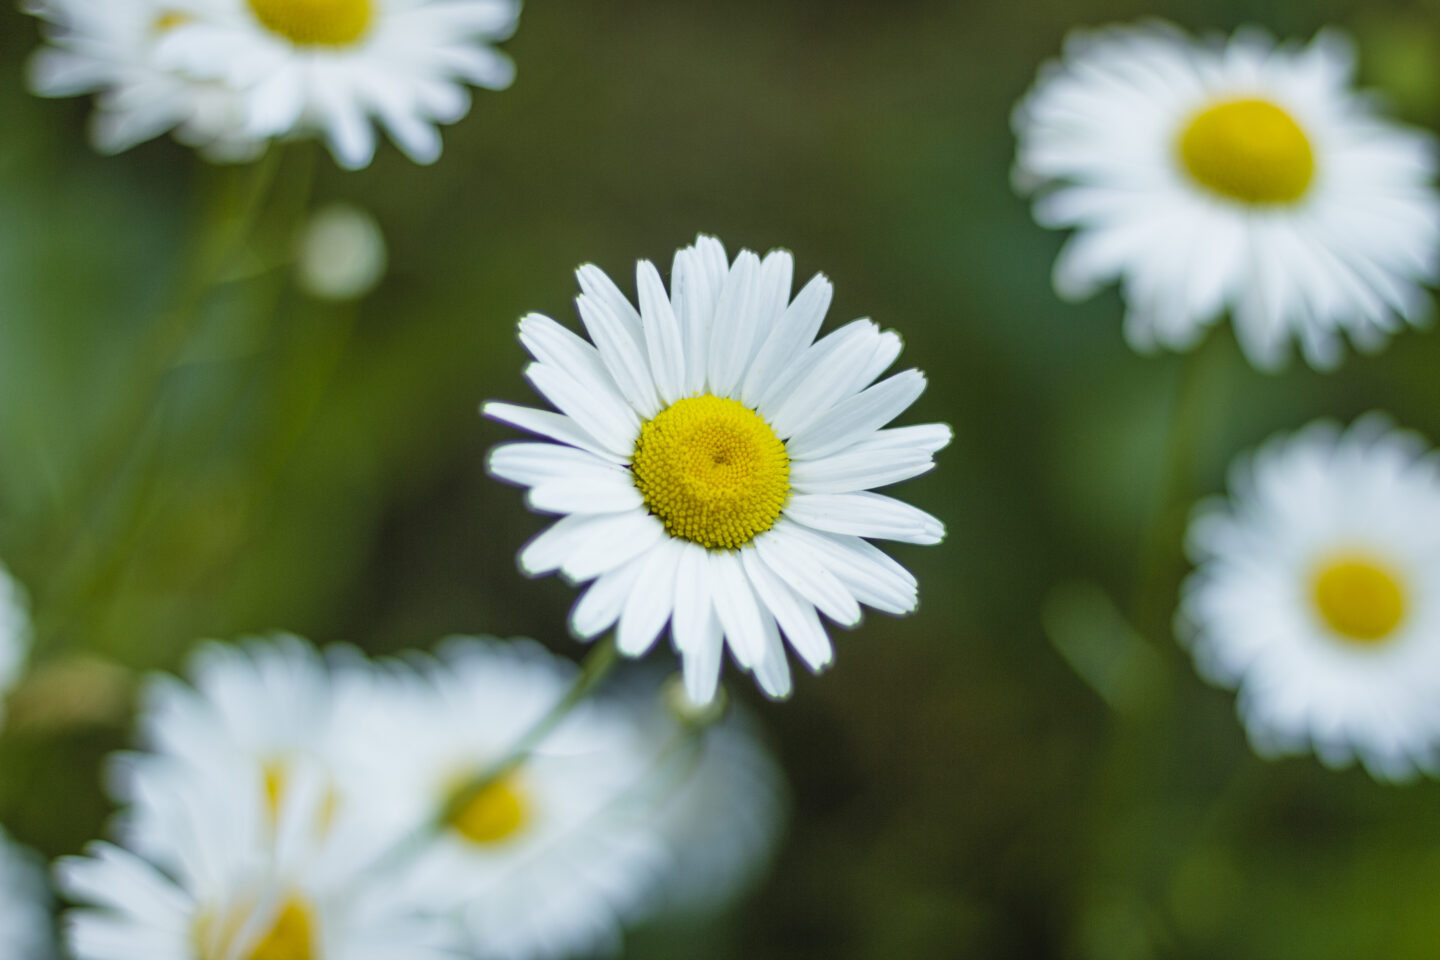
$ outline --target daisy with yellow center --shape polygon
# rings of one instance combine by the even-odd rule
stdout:
[[[260,140],[314,133],[325,138],[338,164],[351,170],[369,165],[376,149],[374,123],[381,125],[404,153],[418,163],[433,163],[442,151],[437,125],[457,122],[470,107],[470,86],[499,90],[511,85],[515,67],[494,45],[512,35],[518,22],[521,0],[178,0],[192,20],[165,40],[160,53],[166,66],[180,75],[212,81],[234,91],[243,108],[245,133]]]
[[[1325,31],[1306,46],[1278,46],[1265,34],[1244,29],[1226,41],[1192,39],[1177,29],[1152,23],[1073,33],[1059,62],[1048,65],[1013,115],[1018,144],[1015,179],[1022,192],[1036,193],[1035,216],[1044,226],[1075,229],[1054,267],[1054,286],[1066,298],[1082,298],[1117,280],[1126,301],[1125,336],[1137,350],[1188,349],[1227,313],[1251,362],[1267,370],[1283,364],[1294,340],[1311,366],[1330,368],[1344,356],[1343,333],[1359,350],[1376,351],[1401,327],[1424,319],[1440,253],[1440,199],[1433,188],[1435,153],[1430,136],[1380,118],[1371,100],[1351,88],[1354,55],[1345,37]]]
[[[665,858],[654,827],[617,814],[650,771],[653,762],[628,714],[605,699],[583,703],[518,764],[476,787],[471,779],[500,761],[562,696],[574,680],[575,666],[530,643],[455,638],[445,643],[434,661],[411,658],[420,675],[394,674],[398,686],[386,719],[407,746],[391,756],[388,778],[412,828],[435,823],[436,811],[446,811],[438,831],[417,857],[413,885],[436,911],[460,918],[459,956],[487,958],[589,956],[605,952],[652,889]]]
[[[1177,624],[1203,673],[1220,684],[1239,688],[1239,710],[1255,748],[1266,755],[1313,750],[1327,765],[1342,766],[1357,758],[1378,778],[1403,779],[1419,771],[1440,773],[1440,584],[1440,461],[1417,436],[1394,428],[1374,414],[1344,431],[1322,422],[1293,435],[1272,440],[1233,470],[1231,500],[1203,505],[1192,522],[1189,543],[1198,568],[1186,583]]]
[[[887,428],[924,391],[925,377],[912,369],[878,381],[900,354],[900,337],[861,319],[816,340],[832,295],[829,281],[818,275],[792,299],[793,258],[782,250],[764,257],[743,250],[731,263],[719,241],[705,236],[675,256],[669,292],[652,263],[637,268],[638,308],[595,266],[580,268],[578,308],[588,342],[547,317],[532,314],[520,322],[520,339],[535,360],[525,375],[559,413],[488,402],[484,414],[545,438],[497,447],[488,461],[492,475],[526,487],[530,507],[562,518],[521,550],[521,568],[533,576],[557,571],[573,582],[593,582],[572,611],[571,629],[587,640],[614,626],[622,654],[643,656],[668,626],[692,701],[705,705],[715,694],[725,646],[772,698],[790,694],[791,676],[784,641],[816,672],[828,665],[833,653],[820,614],[847,628],[858,624],[862,604],[897,616],[915,610],[916,580],[868,540],[937,544],[945,530],[934,516],[873,490],[924,473],[951,435],[943,424]]]

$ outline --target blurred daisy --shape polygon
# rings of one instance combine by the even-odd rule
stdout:
[[[260,154],[263,141],[244,132],[243,103],[239,95],[217,82],[187,75],[164,66],[158,53],[162,40],[192,22],[177,0],[28,0],[23,7],[46,22],[47,44],[36,51],[29,64],[31,89],[42,96],[63,97],[97,93],[96,109],[91,119],[90,136],[97,151],[114,154],[170,131],[176,139],[220,160],[249,160]]]
[[[0,956],[28,960],[45,960],[53,955],[52,930],[48,893],[43,869],[36,857],[13,842],[0,827]]]
[[[1419,325],[1430,313],[1431,300],[1422,285],[1434,282],[1440,243],[1440,203],[1432,186],[1436,163],[1432,137],[1378,117],[1373,100],[1352,90],[1353,51],[1342,35],[1325,30],[1306,46],[1279,45],[1255,29],[1201,43],[1162,23],[1072,33],[1061,61],[1049,64],[1014,113],[1018,145],[1015,182],[1025,192],[1039,190],[1035,218],[1045,226],[1077,229],[1055,264],[1054,286],[1066,298],[1082,298],[1119,279],[1127,304],[1125,334],[1136,350],[1188,349],[1228,310],[1246,355],[1260,368],[1280,366],[1294,337],[1310,365],[1330,368],[1343,358],[1342,331],[1360,350],[1375,351],[1408,322]]]
[[[368,166],[376,148],[372,117],[386,128],[396,144],[415,162],[432,163],[441,153],[437,124],[452,123],[467,113],[471,100],[466,84],[498,90],[509,86],[515,73],[511,60],[491,46],[514,32],[521,7],[519,0],[173,0],[187,21],[162,39],[160,55],[170,67],[186,75],[217,81],[241,96],[245,134],[260,139],[315,132],[324,136],[339,165],[353,169]]]
[[[1231,469],[1231,500],[1202,504],[1189,530],[1189,549],[1198,568],[1185,584],[1176,626],[1204,675],[1223,686],[1239,688],[1239,711],[1256,751],[1268,756],[1313,750],[1329,767],[1345,766],[1357,757],[1377,779],[1404,779],[1417,771],[1440,772],[1440,462],[1416,434],[1395,429],[1373,414],[1344,431],[1324,421],[1272,441]]]
[[[644,800],[634,808],[669,847],[669,864],[644,911],[646,917],[670,914],[711,915],[731,905],[755,883],[769,865],[785,821],[786,791],[783,775],[748,714],[738,705],[730,705],[721,721],[695,728],[688,719],[696,709],[679,683],[662,687],[663,697],[632,697],[632,707],[639,710],[642,726],[657,757],[656,772],[645,782]]]
[[[77,960],[388,960],[451,960],[448,925],[430,916],[427,903],[415,899],[403,875],[374,870],[375,844],[357,822],[330,807],[325,776],[301,763],[277,811],[263,802],[263,772],[256,766],[234,766],[225,777],[177,764],[146,769],[154,780],[135,789],[142,802],[163,805],[151,816],[167,820],[179,854],[160,866],[108,842],[91,844],[86,856],[65,858],[57,866],[57,878],[66,896],[86,907],[68,912],[65,925],[66,942]],[[319,817],[335,817],[334,839],[318,846],[311,826]]]
[[[422,678],[402,669],[392,679],[410,692],[410,707],[393,711],[388,719],[408,748],[394,756],[387,782],[402,795],[415,827],[433,822],[437,810],[454,807],[440,834],[417,855],[417,882],[435,907],[457,911],[463,928],[459,951],[479,958],[552,958],[608,952],[618,947],[622,921],[650,889],[663,858],[663,848],[651,828],[622,813],[630,794],[647,776],[650,759],[627,713],[599,700],[580,705],[520,764],[457,807],[458,793],[466,781],[503,760],[522,737],[560,700],[573,681],[574,667],[531,644],[455,640],[443,647],[438,661],[419,660]]]
[[[375,218],[362,208],[350,204],[333,203],[314,213],[299,236],[297,247],[296,274],[300,287],[313,297],[331,301],[346,301],[358,299],[371,292],[383,278],[388,260],[384,236]]]
[[[23,587],[13,579],[4,566],[0,564],[0,726],[5,720],[5,698],[20,678],[32,644],[31,625],[28,609],[28,601]]]
[[[492,452],[488,467],[495,476],[530,488],[526,500],[533,509],[564,517],[522,549],[519,565],[531,576],[559,570],[571,582],[595,581],[573,609],[570,626],[582,638],[592,638],[618,622],[618,648],[632,658],[646,653],[669,622],[690,697],[703,705],[715,694],[725,644],[772,698],[788,696],[792,682],[781,633],[813,671],[829,664],[833,650],[816,610],[845,627],[859,623],[861,603],[894,615],[914,611],[917,581],[865,538],[932,544],[944,538],[944,525],[924,511],[870,490],[924,473],[952,433],[942,424],[882,429],[922,393],[926,378],[913,368],[874,384],[902,350],[899,336],[860,319],[815,342],[833,292],[827,279],[818,275],[791,301],[793,258],[780,250],[763,259],[745,250],[731,264],[717,239],[703,237],[675,257],[669,294],[651,262],[638,265],[639,309],[594,265],[580,268],[578,310],[594,345],[545,316],[531,314],[520,322],[520,339],[536,360],[525,374],[560,414],[491,402],[484,414],[557,442],[503,444]]]

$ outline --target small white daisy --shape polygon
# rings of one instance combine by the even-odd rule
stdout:
[[[944,525],[926,512],[870,490],[927,472],[952,434],[942,423],[881,430],[915,401],[926,378],[913,368],[874,384],[901,352],[901,338],[862,319],[815,341],[833,292],[829,281],[819,274],[791,301],[793,258],[782,250],[763,258],[743,250],[731,264],[718,240],[704,236],[675,256],[670,293],[650,261],[637,266],[638,310],[598,267],[580,267],[578,311],[594,345],[547,317],[533,314],[520,321],[520,339],[535,359],[525,376],[561,413],[487,402],[484,414],[554,441],[502,444],[488,459],[492,475],[527,487],[530,508],[563,517],[520,552],[521,569],[532,576],[557,571],[573,582],[595,581],[573,609],[570,626],[579,637],[592,638],[618,622],[618,648],[631,658],[644,655],[669,622],[691,699],[705,704],[714,696],[725,644],[772,698],[788,696],[792,684],[781,633],[813,671],[829,665],[833,650],[816,610],[845,627],[859,623],[861,604],[898,616],[917,607],[916,579],[865,538],[932,544],[944,538]]]
[[[783,774],[746,711],[736,703],[729,706],[720,722],[691,729],[687,717],[697,710],[677,682],[662,687],[662,698],[633,691],[629,699],[657,759],[655,773],[647,779],[635,809],[668,846],[670,861],[641,916],[648,917],[672,914],[701,915],[717,913],[731,905],[758,880],[770,863],[786,819],[787,793]]]
[[[1239,689],[1238,709],[1255,749],[1266,756],[1313,750],[1329,767],[1345,766],[1357,757],[1376,778],[1404,779],[1418,770],[1440,774],[1440,459],[1417,434],[1393,429],[1385,419],[1372,414],[1344,431],[1325,421],[1271,441],[1232,468],[1229,500],[1201,504],[1190,526],[1188,545],[1197,568],[1185,584],[1176,626],[1202,673],[1216,683]]]
[[[277,807],[265,801],[265,772],[254,764],[201,770],[178,763],[146,766],[132,794],[159,807],[146,817],[167,822],[177,855],[158,864],[116,845],[95,842],[83,857],[63,858],[57,865],[58,884],[70,899],[89,906],[69,912],[65,919],[66,941],[76,960],[452,960],[449,925],[433,915],[427,902],[415,898],[403,874],[375,871],[376,844],[361,823],[332,803],[324,771],[299,763]],[[333,825],[327,839],[319,843],[312,825],[324,819]]]
[[[29,614],[28,600],[24,588],[12,577],[4,566],[0,564],[0,727],[5,721],[5,698],[21,677],[32,643],[32,627]]]
[[[19,846],[0,827],[0,957],[28,960],[46,960],[53,955],[49,891],[46,884],[44,871],[38,858],[29,851]]]
[[[464,955],[497,960],[534,960],[609,952],[618,946],[622,922],[648,892],[663,862],[664,848],[649,825],[638,825],[622,809],[649,773],[651,758],[626,712],[602,700],[581,704],[517,766],[455,811],[439,833],[416,857],[417,882],[436,906],[455,910],[463,928],[460,946]],[[575,667],[532,644],[453,640],[442,646],[438,661],[415,658],[422,676],[398,670],[392,678],[409,692],[410,706],[391,711],[388,720],[407,749],[393,755],[387,779],[417,828],[433,821],[467,780],[503,759],[527,731],[558,702],[574,680]]]
[[[1359,350],[1377,351],[1395,331],[1428,318],[1440,247],[1440,201],[1432,185],[1436,167],[1434,138],[1379,117],[1372,98],[1352,90],[1353,50],[1343,36],[1327,29],[1307,45],[1277,44],[1256,29],[1198,42],[1166,24],[1150,23],[1071,33],[1061,60],[1047,64],[1013,116],[1018,142],[1016,184],[1024,192],[1039,190],[1034,216],[1045,227],[1077,228],[1055,264],[1054,285],[1064,298],[1083,298],[1111,281],[1120,280],[1127,305],[1125,336],[1136,350],[1188,349],[1228,310],[1238,338],[1254,365],[1273,369],[1285,361],[1292,337],[1315,368],[1332,367],[1343,358],[1342,331]]]
[[[470,109],[468,84],[497,90],[510,86],[514,76],[513,62],[491,45],[510,36],[517,26],[520,0],[174,0],[190,19],[161,40],[161,60],[185,75],[212,79],[241,95],[245,134],[260,139],[318,132],[325,137],[339,165],[353,169],[368,166],[376,149],[372,118],[385,127],[396,144],[415,162],[431,163],[441,154],[441,140],[435,125],[456,122]]]
[[[97,151],[114,154],[168,132],[187,145],[197,147],[214,160],[251,160],[261,152],[263,140],[246,134],[241,96],[215,81],[195,78],[163,66],[157,53],[162,40],[192,20],[178,3],[156,0],[29,0],[24,8],[45,21],[47,44],[36,51],[30,62],[30,87],[41,96],[61,97],[97,93],[96,109],[91,119],[90,136]]]

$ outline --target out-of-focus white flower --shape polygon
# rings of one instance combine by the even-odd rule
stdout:
[[[519,764],[455,811],[442,831],[419,856],[417,874],[435,906],[457,910],[465,930],[458,950],[465,956],[514,960],[590,955],[618,947],[622,918],[632,913],[649,890],[663,862],[663,846],[653,828],[635,823],[626,806],[648,773],[650,757],[627,711],[602,701],[581,704]],[[433,821],[436,811],[452,803],[465,780],[501,761],[527,731],[559,701],[574,679],[574,666],[530,644],[453,640],[443,646],[438,661],[420,661],[421,679],[401,670],[392,678],[409,691],[410,708],[393,711],[389,719],[408,749],[396,756],[386,781],[403,797],[417,825]]]
[[[891,614],[911,613],[917,605],[916,579],[865,538],[932,544],[944,538],[944,524],[924,511],[870,490],[925,473],[952,433],[942,423],[881,430],[919,397],[927,381],[913,368],[874,384],[901,352],[900,337],[861,319],[815,341],[831,298],[831,283],[818,275],[791,301],[793,260],[784,250],[762,258],[743,250],[732,265],[719,241],[704,237],[676,254],[669,293],[651,262],[638,265],[639,309],[594,265],[580,268],[578,309],[593,345],[541,314],[520,321],[520,340],[535,358],[526,377],[561,413],[487,402],[484,414],[554,441],[502,444],[489,456],[492,475],[527,487],[530,508],[563,517],[522,549],[519,565],[531,576],[557,571],[574,582],[594,581],[570,616],[575,634],[590,639],[618,622],[618,648],[632,658],[645,654],[669,623],[692,701],[704,704],[715,694],[725,644],[772,698],[788,696],[792,683],[782,633],[812,671],[829,665],[833,650],[818,613],[848,627],[861,621],[861,603]]]
[[[397,145],[416,162],[432,163],[442,151],[437,125],[460,120],[471,104],[467,84],[498,90],[509,86],[515,73],[511,60],[492,46],[515,31],[521,6],[519,0],[173,0],[190,20],[163,38],[159,52],[163,62],[184,75],[213,80],[241,97],[244,134],[260,140],[316,132],[324,136],[339,165],[353,169],[369,165],[376,147],[372,119],[384,126]]]
[[[666,686],[661,697],[631,697],[657,759],[654,772],[646,780],[634,809],[668,846],[671,857],[667,868],[643,909],[643,917],[671,914],[712,914],[727,908],[758,880],[769,864],[785,822],[786,792],[783,775],[744,708],[732,705],[721,721],[696,728],[696,705],[687,701],[681,682]]]
[[[244,103],[238,94],[216,81],[199,78],[166,67],[158,53],[162,40],[193,22],[177,1],[153,0],[28,0],[24,8],[45,21],[47,42],[30,61],[30,81],[33,91],[44,96],[63,97],[94,93],[98,96],[90,128],[91,140],[99,151],[113,154],[170,131],[178,141],[199,148],[214,160],[252,160],[263,149],[263,140],[244,132]]]
[[[1329,368],[1343,357],[1343,332],[1359,350],[1378,351],[1393,332],[1426,319],[1433,305],[1423,285],[1434,282],[1440,253],[1440,200],[1433,187],[1436,163],[1433,137],[1380,118],[1371,98],[1352,90],[1352,45],[1336,31],[1322,31],[1309,45],[1278,44],[1256,29],[1199,42],[1162,23],[1072,32],[1061,60],[1046,65],[1013,116],[1019,143],[1015,175],[1021,191],[1040,190],[1034,216],[1045,226],[1076,229],[1055,264],[1054,283],[1062,297],[1081,298],[1118,279],[1127,303],[1125,334],[1136,350],[1188,349],[1228,310],[1246,355],[1260,368],[1282,365],[1294,337],[1311,366]]]
[[[1377,779],[1405,779],[1420,771],[1440,775],[1440,459],[1417,434],[1393,429],[1386,420],[1372,414],[1344,431],[1325,421],[1271,441],[1232,468],[1230,500],[1202,503],[1190,525],[1189,549],[1198,567],[1185,584],[1176,627],[1206,678],[1239,690],[1238,709],[1255,749],[1266,756],[1313,750],[1327,766],[1342,767],[1358,758]]]
[[[17,960],[47,960],[54,954],[51,931],[50,900],[43,869],[38,859],[29,851],[19,846],[0,827],[0,956]]]
[[[80,960],[455,960],[447,945],[451,928],[413,896],[403,874],[374,868],[384,838],[377,839],[345,804],[335,804],[325,772],[308,763],[297,763],[277,804],[266,801],[266,772],[257,764],[199,768],[176,762],[141,767],[131,792],[139,804],[157,806],[141,817],[169,825],[172,854],[158,863],[108,842],[92,844],[84,857],[64,858],[57,866],[57,879],[68,898],[88,906],[68,912],[65,927],[67,945]],[[323,836],[314,829],[316,823],[328,824]]]
[[[5,721],[5,697],[14,686],[22,672],[32,644],[32,630],[26,593],[21,585],[12,577],[4,566],[0,564],[0,727]]]
[[[387,263],[387,252],[383,234],[378,223],[368,212],[351,204],[335,203],[321,209],[310,218],[300,235],[297,253],[297,277],[302,289],[318,299],[339,301],[359,299],[372,291],[384,275]]]

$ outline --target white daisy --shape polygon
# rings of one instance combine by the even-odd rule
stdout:
[[[845,627],[859,623],[861,603],[895,615],[912,612],[918,600],[915,578],[864,538],[932,544],[943,539],[944,525],[924,511],[870,490],[926,472],[952,432],[941,423],[881,430],[921,394],[926,379],[913,368],[871,385],[899,356],[901,338],[860,319],[815,342],[832,294],[830,282],[819,274],[791,301],[792,257],[781,250],[762,258],[743,250],[731,265],[719,241],[703,237],[675,256],[670,294],[651,262],[637,266],[638,311],[598,267],[581,267],[579,312],[594,345],[547,317],[533,314],[520,321],[520,340],[535,358],[525,376],[561,413],[487,402],[483,413],[556,442],[502,444],[492,452],[488,467],[495,476],[530,488],[526,500],[533,509],[563,517],[521,550],[520,566],[530,576],[559,571],[572,582],[595,581],[573,609],[570,626],[579,637],[592,638],[618,622],[618,648],[632,658],[646,653],[669,621],[691,699],[707,704],[716,690],[724,643],[771,697],[786,697],[792,685],[781,632],[813,671],[829,665],[833,650],[816,610]]]
[[[435,905],[455,909],[464,929],[461,946],[466,956],[522,960],[606,953],[618,946],[622,920],[646,896],[663,861],[663,848],[652,830],[622,811],[631,794],[648,776],[651,758],[626,712],[601,700],[580,705],[521,763],[454,811],[437,836],[417,855],[417,881]],[[410,708],[391,711],[388,719],[407,749],[393,756],[387,782],[401,795],[416,827],[433,822],[437,812],[453,805],[464,782],[502,760],[530,728],[557,703],[574,680],[574,666],[531,644],[453,640],[443,646],[438,661],[417,660],[422,678],[402,669],[392,678],[409,692]]]
[[[32,627],[29,615],[28,600],[24,588],[12,577],[4,566],[0,564],[0,726],[5,720],[5,697],[16,684],[22,673],[32,645]]]
[[[165,775],[162,771],[176,766],[215,778],[235,777],[234,769],[260,770],[263,801],[278,812],[298,764],[320,771],[327,780],[331,806],[345,806],[372,819],[371,831],[380,832],[379,822],[394,819],[370,801],[381,762],[377,752],[386,742],[388,702],[369,664],[352,648],[334,646],[322,654],[298,636],[277,635],[266,640],[251,638],[238,645],[211,642],[200,647],[188,664],[194,687],[166,675],[155,676],[145,686],[139,720],[141,744],[151,752],[119,754],[112,762],[111,790],[135,806],[123,819],[125,843],[148,857],[164,861],[175,853],[175,831],[161,802],[149,802],[135,794]]]
[[[1229,39],[1195,40],[1161,23],[1071,33],[1062,60],[1048,64],[1013,116],[1019,142],[1015,178],[1021,191],[1040,190],[1034,214],[1043,226],[1077,229],[1055,263],[1054,286],[1064,298],[1083,298],[1111,281],[1120,280],[1127,305],[1124,333],[1136,350],[1188,349],[1228,310],[1248,358],[1263,369],[1284,363],[1292,336],[1315,368],[1334,366],[1343,356],[1342,330],[1359,350],[1376,351],[1407,322],[1418,325],[1429,315],[1432,301],[1422,285],[1434,282],[1440,243],[1440,202],[1432,185],[1436,164],[1433,138],[1377,116],[1373,99],[1352,90],[1353,52],[1345,37],[1325,30],[1307,45],[1277,45],[1261,31],[1242,30]]]
[[[1357,757],[1376,778],[1403,779],[1418,770],[1440,774],[1440,460],[1416,434],[1391,428],[1385,419],[1371,415],[1344,431],[1325,421],[1271,441],[1232,468],[1230,500],[1202,504],[1191,523],[1188,543],[1197,568],[1185,584],[1176,627],[1192,650],[1202,673],[1218,684],[1239,689],[1239,711],[1256,751],[1269,756],[1313,750],[1327,766],[1345,766]]]
[[[191,20],[162,39],[161,58],[180,73],[217,80],[241,95],[246,135],[263,139],[317,131],[325,137],[339,165],[354,169],[368,165],[376,148],[372,117],[386,128],[397,145],[416,162],[432,163],[442,151],[436,124],[452,123],[467,113],[471,98],[466,84],[498,90],[509,86],[514,76],[513,62],[490,44],[510,37],[517,26],[520,0],[174,0]]]
[[[38,858],[29,851],[19,846],[0,827],[0,956],[28,960],[45,960],[53,955],[49,892],[46,885],[44,871]]]
[[[143,802],[160,805],[150,817],[166,819],[178,854],[160,865],[110,843],[93,843],[84,857],[64,858],[57,866],[57,878],[67,897],[88,907],[71,911],[65,918],[66,941],[77,960],[391,960],[452,960],[449,925],[432,915],[427,902],[416,899],[404,875],[374,870],[376,846],[362,825],[331,803],[325,775],[308,764],[299,764],[277,808],[265,801],[264,771],[256,765],[233,765],[222,774],[177,764],[144,767],[146,781],[133,791]],[[329,839],[319,844],[312,826],[318,819],[332,822]]]
[[[31,88],[42,96],[65,97],[93,93],[98,95],[90,129],[91,141],[100,152],[116,153],[167,132],[215,160],[249,160],[260,154],[263,141],[243,131],[243,104],[239,95],[214,81],[189,76],[165,67],[157,54],[162,40],[191,22],[191,16],[170,0],[28,0],[24,9],[46,21],[47,44],[35,52],[30,63]]]
[[[635,809],[669,847],[669,864],[643,911],[643,916],[713,914],[731,905],[756,882],[769,864],[784,825],[787,802],[784,777],[747,712],[738,705],[730,705],[720,722],[692,728],[688,718],[695,709],[679,684],[664,685],[661,698],[632,691],[630,700],[657,758],[655,773],[647,780]]]

